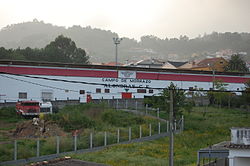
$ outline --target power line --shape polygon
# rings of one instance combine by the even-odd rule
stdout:
[[[33,76],[22,74],[17,74],[5,72],[0,72],[0,74],[14,75],[17,76],[25,77],[29,78],[40,79],[52,81],[56,81],[70,83],[84,84],[89,85],[95,85],[108,86],[114,88],[123,88],[140,89],[154,89],[159,90],[168,89],[166,88],[159,88],[144,86],[132,86],[124,84],[113,84],[113,85],[101,83],[88,82],[82,81],[76,81],[61,79],[49,78],[45,77],[41,77]],[[214,90],[208,89],[210,90],[198,89],[190,89],[178,88],[178,90],[189,91],[193,91],[210,92],[246,92],[243,90]],[[59,87],[54,87],[50,86],[53,88],[56,88],[60,90],[67,90],[69,89],[57,88]],[[32,83],[37,85],[51,87],[49,86],[36,83]],[[28,82],[30,81],[26,81],[22,80],[24,82]],[[76,92],[75,90],[71,90],[71,91]],[[9,76],[4,76],[7,77]],[[15,79],[17,78],[12,78]]]
[[[0,75],[2,77],[3,77],[15,80],[28,83],[35,85],[36,85],[49,88],[60,90],[67,91],[75,92],[79,92],[80,91],[66,89],[52,86],[46,85],[41,84],[32,82],[30,81],[23,80],[11,77],[3,75]]]

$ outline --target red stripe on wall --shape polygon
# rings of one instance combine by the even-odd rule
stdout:
[[[118,78],[118,71],[88,70],[69,69],[47,68],[40,68],[24,67],[2,66],[0,66],[0,71],[3,72],[16,74],[37,75],[58,76],[68,76],[89,77],[103,77],[114,78]],[[173,74],[153,73],[149,73],[137,72],[136,77],[138,79],[144,79],[159,80],[180,81],[185,81],[206,82],[212,82],[213,78],[213,76],[203,75],[199,75],[177,74]],[[215,76],[216,81],[217,80],[221,80],[226,83],[243,83],[247,82],[250,78],[242,77],[219,76]]]
[[[145,73],[137,72],[137,79],[146,79],[161,80],[178,81],[187,81],[204,82],[212,82],[213,80],[213,76],[203,75],[190,75],[184,74],[186,75],[180,74],[168,74],[150,73]],[[226,83],[243,83],[247,82],[250,78],[238,77],[220,76],[215,76],[215,80],[221,80]]]
[[[41,75],[60,76],[70,76],[89,77],[104,77],[117,78],[118,76],[118,72],[116,71],[104,71],[88,70],[66,69],[62,69],[44,68],[38,68],[20,67],[12,67],[0,66],[0,71],[3,72],[17,74],[37,75]]]

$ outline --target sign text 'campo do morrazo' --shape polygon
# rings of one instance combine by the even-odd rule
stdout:
[[[151,81],[152,80],[144,79],[137,79],[136,76],[136,71],[118,71],[118,78],[102,78],[102,82],[106,83],[105,84],[105,87],[112,88],[136,88],[134,87],[141,88],[146,88],[150,87]]]

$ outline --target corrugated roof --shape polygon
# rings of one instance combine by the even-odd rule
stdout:
[[[188,61],[184,62],[170,61],[166,61],[177,68],[184,65],[185,64],[189,62],[186,62]]]

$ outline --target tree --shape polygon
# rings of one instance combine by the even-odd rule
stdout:
[[[145,101],[145,103],[150,104],[155,108],[160,108],[160,109],[169,111],[170,105],[169,106],[170,94],[170,89],[174,90],[173,91],[173,96],[174,104],[173,102],[174,108],[174,118],[176,118],[176,116],[181,114],[181,108],[183,108],[186,106],[190,107],[190,104],[184,99],[186,98],[183,90],[176,88],[178,87],[171,82],[169,86],[162,91],[162,93],[160,93],[160,96],[152,96],[151,98],[147,98]]]
[[[238,72],[247,72],[249,71],[247,67],[245,62],[242,59],[239,54],[235,54],[237,55],[232,55],[232,56],[227,66],[224,67],[225,71]]]
[[[226,91],[226,87],[229,85],[220,80],[216,80],[214,81],[215,89],[213,90],[217,90],[220,92],[212,91],[208,93],[208,94],[210,98],[210,101],[213,105],[214,103],[214,102],[218,104],[220,108],[221,108],[223,100],[228,99],[229,101],[230,94],[228,92],[224,92],[222,91]]]
[[[88,63],[88,56],[86,56],[86,52],[82,49],[81,48],[77,48],[75,42],[73,41],[69,38],[65,37],[62,35],[60,35],[53,41],[44,48],[44,57],[45,55],[48,59],[48,61],[56,62],[73,63]]]
[[[248,109],[246,110],[250,110],[250,101],[249,103],[250,99],[250,78],[245,84],[246,87],[244,92],[242,93],[242,97],[245,104],[245,107]]]

